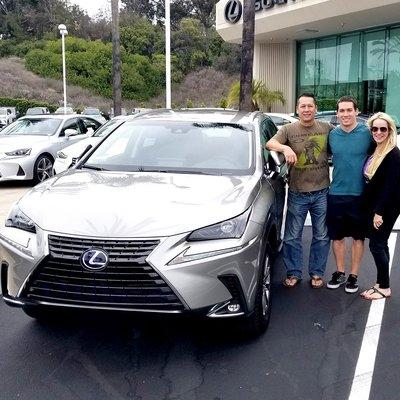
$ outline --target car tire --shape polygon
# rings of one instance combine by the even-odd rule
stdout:
[[[54,162],[52,158],[50,156],[46,155],[42,155],[40,156],[39,156],[34,165],[33,174],[33,179],[35,184],[42,182],[47,179],[53,176],[54,175],[53,166]]]
[[[255,303],[254,308],[251,314],[247,316],[243,322],[243,330],[246,336],[253,337],[260,335],[268,328],[271,314],[271,278],[273,253],[270,249],[266,249],[262,259],[263,260],[260,266],[260,274],[255,299]]]

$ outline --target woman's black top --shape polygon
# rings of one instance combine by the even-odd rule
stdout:
[[[400,208],[400,151],[398,147],[395,147],[388,153],[382,161],[371,180],[366,185],[364,195],[365,204],[369,214],[377,214],[383,216],[394,216],[399,214]]]

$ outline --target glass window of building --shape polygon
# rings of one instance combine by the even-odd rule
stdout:
[[[315,93],[317,97],[320,111],[325,111],[335,109],[337,99],[344,95],[350,95],[358,99],[360,112],[369,115],[378,111],[385,111],[394,117],[400,123],[400,27],[396,26],[364,31],[307,41],[298,43],[297,93],[308,91]]]

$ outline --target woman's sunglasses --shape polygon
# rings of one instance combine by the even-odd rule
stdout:
[[[369,129],[374,133],[375,133],[379,131],[383,133],[384,133],[388,132],[388,128],[386,127],[379,127],[373,126]]]

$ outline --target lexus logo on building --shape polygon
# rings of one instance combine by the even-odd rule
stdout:
[[[105,250],[92,248],[92,249],[87,250],[82,254],[81,259],[81,263],[85,269],[92,271],[100,271],[106,268],[109,261],[109,257]]]
[[[240,19],[242,15],[242,5],[240,1],[236,0],[229,0],[226,5],[225,8],[225,20],[231,23],[237,23]]]
[[[226,3],[225,10],[225,20],[233,24],[236,23],[241,19],[243,8],[241,2],[238,0],[230,0]],[[274,7],[275,5],[280,6],[286,5],[288,2],[288,0],[253,0],[254,2],[255,12],[263,11],[264,10],[268,10]],[[293,3],[297,0],[292,0]]]

